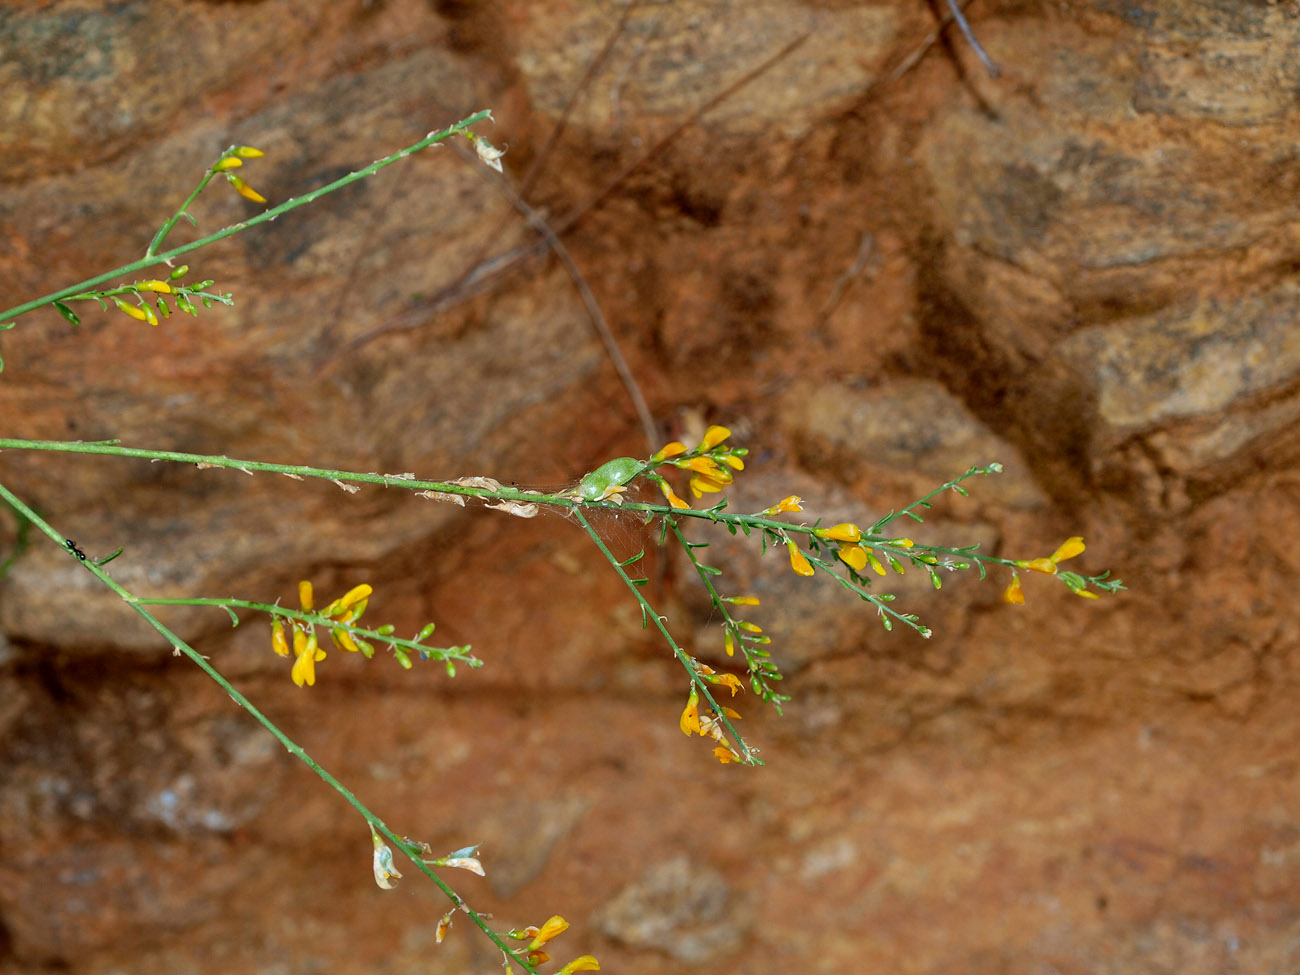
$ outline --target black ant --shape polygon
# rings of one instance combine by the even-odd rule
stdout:
[[[84,562],[88,559],[83,551],[79,549],[75,542],[70,539],[65,539],[65,545],[68,549],[71,552],[78,557],[80,561]]]

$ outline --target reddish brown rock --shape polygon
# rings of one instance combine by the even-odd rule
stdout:
[[[411,631],[433,618],[441,643],[472,643],[486,666],[457,672],[331,653],[311,690],[293,687],[260,619],[230,629],[219,610],[169,611],[164,618],[395,829],[445,852],[480,842],[488,879],[448,870],[449,880],[502,930],[565,915],[573,927],[549,946],[558,962],[591,951],[609,972],[1210,973],[1300,969],[1295,706],[1300,512],[1295,415],[1296,20],[1285,4],[971,4],[966,11],[1003,74],[990,80],[958,34],[931,44],[935,8],[916,1],[594,4],[548,2],[150,3],[19,5],[0,15],[0,303],[8,307],[133,258],[221,150],[238,141],[268,151],[241,171],[274,202],[305,193],[480,109],[529,217],[462,148],[434,148],[322,202],[186,258],[236,302],[153,328],[87,307],[79,330],[45,309],[0,334],[0,436],[94,440],[326,467],[555,486],[616,455],[646,453],[636,414],[564,268],[537,244],[544,219],[582,271],[667,439],[720,421],[753,450],[731,496],[742,511],[800,493],[811,517],[868,522],[973,465],[1001,460],[1007,472],[940,501],[917,534],[1032,558],[1081,533],[1080,571],[1117,570],[1130,592],[1092,604],[1035,575],[1018,609],[997,601],[1007,577],[887,580],[936,635],[886,634],[869,606],[792,574],[784,555],[726,535],[707,551],[727,586],[764,597],[747,615],[770,634],[792,698],[780,719],[747,693],[732,701],[765,768],[722,767],[676,724],[688,687],[612,572],[572,523],[437,504],[402,492],[162,464],[17,451],[0,453],[0,478],[93,557],[125,546],[111,571],[134,592],[290,601],[300,577],[330,596],[364,579],[377,587],[369,616]],[[435,945],[445,899],[410,868],[395,893],[374,886],[366,824],[54,543],[36,535],[0,584],[0,965],[5,972],[497,971],[500,958],[463,918]],[[677,559],[648,564],[654,601],[689,650],[725,664],[717,625]],[[258,211],[219,184],[190,208],[206,232]],[[626,517],[607,530],[622,555],[642,543]]]

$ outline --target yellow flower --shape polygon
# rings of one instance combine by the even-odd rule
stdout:
[[[114,298],[114,303],[119,310],[133,319],[146,322],[151,325],[158,326],[158,320],[156,315],[150,307],[146,305],[139,306],[130,304],[118,298]]]
[[[841,542],[838,548],[838,557],[858,572],[863,572],[868,562],[868,554],[860,545],[850,542]]]
[[[549,918],[536,932],[528,947],[528,951],[534,951],[566,930],[571,925],[562,917],[557,915]]]
[[[1056,574],[1059,562],[1072,558],[1082,553],[1086,549],[1082,537],[1074,536],[1064,541],[1050,557],[1021,561],[1015,563],[1020,567],[1046,574]]]
[[[345,651],[350,652],[359,652],[360,648],[349,632],[340,628],[332,628],[330,632],[332,639],[336,646]]]
[[[751,596],[734,596],[730,597],[725,597],[723,601],[736,605],[740,605],[755,606],[760,605],[760,601],[759,597]]]
[[[298,584],[298,589],[300,604],[303,610],[309,612],[313,609],[314,601],[313,586],[309,580],[303,580]]]
[[[724,631],[724,648],[726,653],[729,657],[734,656],[734,636],[729,628]]]
[[[556,975],[574,975],[574,973],[592,971],[598,971],[600,967],[599,963],[595,957],[591,955],[584,955],[572,960],[556,973]]]
[[[716,425],[712,425],[707,430],[702,440],[697,449],[705,451],[710,450],[728,438],[731,432],[728,428]]]
[[[714,473],[695,473],[690,477],[689,484],[691,490],[695,497],[702,497],[704,493],[717,493],[732,482],[732,476],[730,472],[719,468],[714,464]],[[705,458],[698,458],[695,460],[705,460]]]
[[[243,166],[242,159],[235,156],[226,156],[221,159],[212,167],[214,172],[222,172]]]
[[[670,457],[676,456],[687,451],[686,446],[680,442],[676,441],[671,441],[651,456],[650,461],[652,465],[657,465]]]
[[[232,186],[240,195],[253,202],[262,203],[266,203],[267,199],[253,189],[240,177],[228,174],[227,178]]]
[[[787,541],[787,546],[793,571],[802,576],[813,576],[815,571],[813,567],[794,541]]]
[[[1002,598],[1006,602],[1015,605],[1021,605],[1025,603],[1025,598],[1019,576],[1016,575],[1009,586],[1004,590]]]
[[[704,493],[716,493],[733,482],[731,470],[720,466],[714,459],[706,457],[696,457],[685,461],[674,462],[677,467],[692,471],[690,486],[693,493],[698,498]]]
[[[138,290],[164,294],[171,294],[174,290],[171,285],[166,282],[159,280],[146,280],[148,281],[138,282],[135,286]]]
[[[297,686],[312,686],[315,682],[315,663],[325,659],[327,653],[318,646],[317,638],[314,628],[309,636],[295,628],[294,635],[294,648],[296,659],[291,672],[291,678]]]
[[[687,509],[691,506],[678,496],[666,480],[659,480],[659,487],[673,509]]]
[[[703,734],[700,726],[698,709],[699,705],[698,689],[692,686],[687,704],[679,720],[679,726],[686,736],[693,734]]]
[[[852,523],[843,523],[827,528],[816,529],[814,533],[819,537],[846,542],[856,542],[860,540],[862,534],[859,526]]]
[[[743,689],[740,679],[736,675],[730,674],[716,674],[712,675],[705,675],[705,679],[713,684],[725,686],[730,690],[733,698],[737,692]]]
[[[718,746],[713,749],[713,754],[717,757],[721,764],[727,764],[741,761],[740,757],[730,748],[723,746]]]
[[[802,512],[801,504],[803,500],[798,496],[788,496],[776,504],[762,511],[761,515],[770,517],[778,514],[790,512]]]
[[[233,155],[246,159],[251,158],[259,158],[265,155],[263,151],[250,146],[240,146],[233,151]]]
[[[744,470],[744,463],[741,458],[732,454],[727,454],[719,458],[720,461],[736,470]]]
[[[285,634],[283,621],[278,617],[274,617],[272,623],[272,647],[275,653],[281,656],[289,656],[290,652]]]
[[[356,586],[343,596],[331,603],[322,611],[322,615],[334,619],[341,619],[353,612],[352,619],[359,618],[368,602],[368,598],[373,592],[373,588],[368,584],[361,584]],[[362,607],[358,612],[357,607]]]

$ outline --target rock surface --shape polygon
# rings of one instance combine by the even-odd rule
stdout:
[[[480,842],[489,876],[447,878],[503,930],[562,914],[574,927],[550,946],[558,962],[589,951],[615,972],[1216,973],[1300,970],[1300,789],[1296,775],[1300,497],[1297,166],[1300,21],[1289,3],[973,3],[967,13],[1003,75],[991,80],[955,31],[933,42],[935,8],[918,0],[582,3],[548,0],[337,2],[61,1],[0,11],[0,305],[11,306],[133,259],[226,145],[266,149],[240,172],[273,203],[308,192],[484,107],[496,121],[477,130],[508,151],[501,181],[461,147],[428,149],[309,207],[185,257],[236,302],[149,327],[83,304],[77,330],[46,308],[0,334],[0,436],[89,441],[433,478],[483,474],[530,487],[555,486],[618,454],[646,454],[636,412],[568,274],[535,228],[544,220],[583,273],[667,439],[725,422],[752,451],[732,499],[750,511],[794,492],[831,520],[873,520],[976,464],[1001,460],[1007,473],[942,499],[920,535],[1028,558],[1085,535],[1084,570],[1115,569],[1131,590],[1094,604],[1035,578],[1022,608],[999,603],[1002,580],[905,578],[896,592],[937,631],[930,642],[881,624],[848,594],[802,585],[783,558],[725,536],[708,552],[735,590],[753,591],[792,699],[781,718],[746,695],[735,703],[766,768],[721,767],[676,725],[687,688],[677,667],[586,539],[559,516],[523,521],[371,487],[351,496],[327,482],[33,450],[0,453],[0,479],[93,557],[125,545],[113,576],[136,593],[290,601],[301,577],[329,596],[363,580],[376,586],[371,615],[409,630],[436,619],[441,643],[472,643],[487,666],[456,674],[331,655],[310,691],[292,686],[258,619],[232,630],[220,610],[168,611],[164,618],[395,829],[446,851]],[[395,893],[374,887],[365,823],[49,539],[35,534],[0,584],[0,965],[12,973],[494,972],[500,959],[463,918],[435,945],[443,895],[409,870]],[[656,596],[679,639],[715,666],[723,662],[716,622],[676,561],[651,566]],[[260,209],[215,184],[189,210],[207,232]],[[640,535],[627,518],[609,527],[615,548],[635,552]]]

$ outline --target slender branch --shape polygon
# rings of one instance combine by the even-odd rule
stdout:
[[[400,850],[502,951],[523,970],[536,975],[536,971],[490,928],[479,913],[472,910],[457,893],[411,850],[409,843],[397,835],[341,782],[312,758],[193,648],[147,610],[139,599],[111,578],[103,568],[87,560],[82,565],[119,596],[172,646],[174,655],[185,655],[285,747],[288,752],[308,767],[357,811],[371,826],[388,839]],[[0,496],[35,527],[63,547],[60,535],[30,507],[0,482]]]
[[[591,525],[579,507],[575,506],[573,510],[574,516],[623,581],[641,607],[644,619],[653,622],[701,695],[713,710],[715,718],[720,722],[742,751],[743,759],[747,764],[755,766],[764,764],[736,730],[721,707],[714,698],[709,685],[698,673],[690,655],[678,645],[658,612],[645,598],[636,582],[628,575],[622,564],[611,552],[599,534]]]
[[[194,241],[155,255],[148,256],[36,299],[21,304],[0,313],[1,323],[79,292],[90,290],[107,281],[161,264],[168,264],[177,257],[268,221],[364,178],[397,161],[447,138],[488,117],[491,112],[482,110],[443,130],[427,134],[424,138],[397,152],[299,197],[292,198],[257,215]]]

